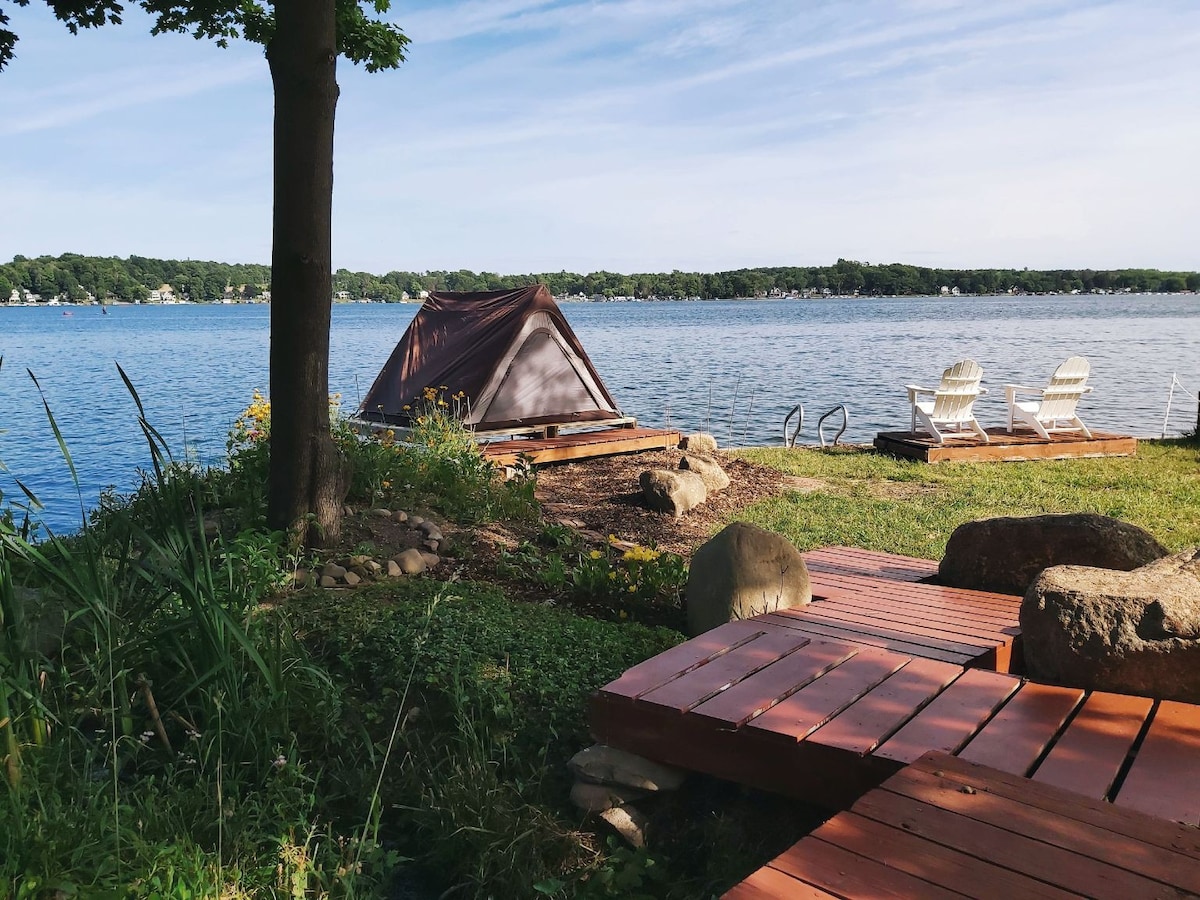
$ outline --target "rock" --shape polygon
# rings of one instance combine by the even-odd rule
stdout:
[[[347,504],[343,506],[343,513],[344,517],[349,518],[353,517],[355,514],[354,508],[350,505]]]
[[[439,542],[436,540],[428,540],[423,542],[421,546],[431,553],[436,554],[439,549]]]
[[[672,514],[677,518],[707,500],[707,491],[703,479],[695,473],[657,469],[642,472],[639,481],[646,504],[651,509]]]
[[[646,792],[631,788],[581,782],[575,782],[570,792],[570,800],[577,808],[589,813],[598,813],[640,798],[645,796]]]
[[[347,572],[343,577],[344,582],[351,587],[357,586],[363,579],[354,571],[352,570]]]
[[[435,522],[428,520],[422,520],[415,526],[427,535],[436,532],[440,533],[440,530]]]
[[[408,517],[407,522],[412,528],[418,528],[425,521],[422,517],[413,515]]]
[[[715,438],[711,433],[699,432],[682,437],[679,447],[695,454],[711,454],[717,452],[718,446]]]
[[[393,512],[393,520],[398,523],[406,523],[408,520],[407,512],[400,510]]]
[[[945,585],[1023,595],[1041,571],[1051,566],[1072,565],[1129,571],[1167,555],[1167,550],[1144,529],[1112,518],[1088,513],[1061,515],[1044,515],[1024,518],[1004,517],[966,523],[955,529],[948,542],[945,555],[939,566],[938,580]]]
[[[646,816],[629,804],[603,811],[598,815],[606,822],[628,843],[635,848],[640,848],[644,846],[646,841],[645,833],[648,822]]]
[[[379,562],[373,559],[368,559],[363,565],[370,574],[376,574],[382,571],[383,567]]]
[[[293,587],[297,589],[306,587],[312,579],[312,574],[307,569],[299,568],[294,571],[292,577]]]
[[[343,579],[347,571],[345,567],[335,563],[328,563],[322,568],[321,572],[322,576],[330,577],[336,580]]]
[[[577,752],[567,763],[568,768],[580,780],[600,784],[619,785],[646,791],[675,790],[682,785],[685,775],[683,771],[604,744],[597,744]]]
[[[419,574],[425,571],[427,567],[422,555],[421,551],[414,548],[403,551],[393,558],[404,574],[411,575]]]
[[[749,618],[766,612],[805,606],[812,598],[808,572],[800,552],[782,536],[748,523],[734,522],[693,553],[685,592],[689,634],[694,636],[732,620]]]
[[[1200,703],[1200,579],[1184,559],[1176,570],[1164,560],[1130,572],[1077,566],[1056,566],[1044,570],[1027,592],[1021,607],[1020,618],[1026,672],[1031,679],[1075,687]]]
[[[1200,580],[1200,547],[1196,547],[1157,560],[1139,568],[1139,572],[1145,574],[1163,574],[1170,575],[1187,574]]]
[[[389,559],[386,565],[386,573],[388,577],[393,578],[399,577],[404,574],[403,570],[399,564],[395,560]]]
[[[322,575],[320,579],[319,583],[322,588],[332,588],[338,586],[338,580],[331,576],[327,575]]]
[[[421,557],[425,564],[427,569],[431,569],[436,567],[440,564],[441,560],[439,556],[436,553],[424,551],[420,551]]]
[[[349,570],[347,574],[354,574],[361,580],[368,578],[370,574],[368,568],[364,565],[354,565]]]
[[[352,555],[348,561],[349,563],[348,568],[352,569],[357,566],[361,566],[365,564],[369,557],[365,555]]]
[[[678,469],[694,472],[700,476],[704,482],[708,492],[712,493],[723,490],[730,485],[730,478],[717,461],[711,457],[688,452],[681,458]]]
[[[442,540],[443,536],[441,531],[435,526],[424,531],[425,535],[428,540],[436,542]]]
[[[392,511],[385,508],[375,508],[370,511],[371,516],[387,519],[387,518],[391,518],[393,514]]]

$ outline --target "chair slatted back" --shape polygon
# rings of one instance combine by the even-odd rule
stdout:
[[[931,419],[943,422],[969,422],[973,417],[973,405],[980,392],[980,384],[983,372],[978,363],[973,360],[965,359],[956,363],[944,371],[936,392]]]
[[[1044,421],[1075,417],[1076,407],[1085,390],[1090,368],[1088,361],[1082,357],[1076,356],[1068,359],[1057,368],[1044,391],[1041,406],[1037,413],[1037,419]]]

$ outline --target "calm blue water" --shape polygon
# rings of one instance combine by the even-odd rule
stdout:
[[[904,383],[934,384],[942,369],[958,358],[973,357],[982,364],[991,391],[976,407],[984,424],[1004,424],[1003,383],[1011,381],[1040,384],[1065,357],[1080,354],[1091,360],[1094,391],[1081,404],[1082,417],[1095,427],[1154,437],[1161,432],[1172,372],[1181,380],[1168,429],[1174,433],[1194,426],[1200,378],[1200,296],[1142,296],[584,304],[567,304],[563,308],[619,405],[646,424],[712,430],[724,445],[781,443],[783,417],[795,403],[804,403],[808,420],[800,440],[815,443],[815,415],[842,401],[851,409],[850,441],[868,442],[878,430],[907,427]],[[208,465],[223,462],[226,432],[255,389],[267,390],[268,308],[264,306],[149,306],[74,310],[72,317],[50,308],[0,308],[0,401],[0,460],[47,504],[46,521],[57,530],[78,527],[80,506],[26,368],[36,373],[79,468],[87,508],[106,484],[128,491],[149,461],[132,402],[115,369],[119,361],[138,389],[151,419],[178,452]],[[342,392],[347,409],[355,407],[416,311],[416,305],[336,305],[331,339],[331,390]],[[1,480],[0,490],[12,495],[12,481]]]

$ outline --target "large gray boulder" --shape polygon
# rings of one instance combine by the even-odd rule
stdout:
[[[657,511],[671,513],[677,518],[707,500],[707,489],[703,479],[693,472],[655,469],[642,472],[639,478],[639,483],[646,503],[649,508]]]
[[[1084,688],[1200,703],[1200,578],[1195,567],[1175,556],[1178,566],[1161,561],[1131,572],[1076,566],[1057,566],[1044,570],[1030,588],[1022,603],[1020,618],[1026,674],[1034,680]]]
[[[962,524],[952,533],[938,571],[938,582],[952,586],[1023,595],[1041,571],[1051,566],[1072,565],[1127,571],[1140,567],[1167,555],[1168,551],[1148,532],[1137,526],[1098,514],[1081,513],[1076,514],[994,518]]]
[[[767,612],[804,606],[812,600],[808,571],[800,552],[782,536],[748,523],[735,522],[697,549],[692,557],[686,589],[686,604],[689,634],[697,635],[730,621],[749,618]]]

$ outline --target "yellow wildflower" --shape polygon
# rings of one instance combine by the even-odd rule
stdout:
[[[589,554],[591,559],[595,560],[600,559],[603,555],[601,551],[594,549]]]

